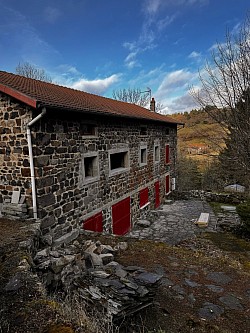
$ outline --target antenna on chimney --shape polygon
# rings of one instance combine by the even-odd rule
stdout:
[[[149,100],[151,103],[151,99],[152,91],[148,86],[147,89],[147,90],[139,92],[141,93],[139,94],[145,93],[149,93]]]

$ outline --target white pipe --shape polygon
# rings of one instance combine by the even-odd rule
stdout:
[[[32,195],[33,211],[33,215],[34,219],[37,219],[37,208],[36,191],[35,178],[34,169],[33,152],[32,147],[31,132],[30,127],[37,121],[44,116],[46,112],[46,108],[43,108],[42,111],[43,112],[29,122],[27,125],[27,135],[28,145],[30,164],[31,179]]]

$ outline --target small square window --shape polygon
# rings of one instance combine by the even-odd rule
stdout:
[[[141,126],[140,129],[140,135],[142,136],[146,136],[147,134],[147,127],[145,126]]]
[[[95,136],[96,134],[96,125],[92,124],[81,124],[81,128],[80,129],[81,135],[86,136]]]
[[[160,149],[159,145],[155,145],[154,148],[154,160],[155,162],[159,162],[160,160]]]
[[[98,159],[98,157],[96,153],[95,154],[91,153],[91,154],[84,155],[82,160],[83,170],[83,183],[87,183],[92,182],[98,180],[99,176]]]
[[[117,150],[119,151],[110,152],[109,156],[110,166],[110,174],[113,175],[114,173],[126,171],[129,167],[129,157],[128,150],[122,151]]]
[[[85,157],[84,160],[84,173],[85,178],[88,177],[93,177],[97,176],[97,170],[96,166],[97,162],[97,157],[95,156],[91,156],[93,157]]]

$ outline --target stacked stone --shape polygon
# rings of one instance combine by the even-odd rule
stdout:
[[[105,310],[107,314],[112,316],[115,321],[131,315],[152,304],[161,276],[146,271],[140,267],[134,266],[125,267],[113,261],[100,269],[88,270],[85,276],[81,276],[76,283],[79,295],[89,304],[95,303],[95,305],[102,312]]]
[[[66,249],[60,248],[56,250],[47,248],[37,253],[34,259],[36,267],[47,287],[52,290],[60,286],[65,293],[65,296],[74,294],[87,304],[94,304],[101,312],[105,311],[107,315],[112,316],[114,320],[118,320],[134,313],[152,304],[156,289],[161,279],[160,275],[147,272],[142,268],[135,266],[124,267],[114,260],[114,252],[122,249],[126,249],[128,243],[120,242],[114,249],[110,246],[88,240],[82,245],[77,241],[70,245]]]

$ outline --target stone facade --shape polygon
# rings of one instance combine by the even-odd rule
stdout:
[[[54,239],[60,238],[65,234],[70,232],[89,218],[101,213],[101,222],[104,232],[113,233],[112,207],[126,198],[130,198],[130,213],[131,225],[143,213],[144,209],[155,208],[156,202],[156,190],[155,183],[159,181],[159,202],[162,202],[168,190],[166,186],[166,176],[175,177],[175,173],[177,125],[175,124],[108,116],[52,110],[48,109],[46,115],[31,127],[37,192],[38,214],[41,221],[41,228],[44,235],[50,232]],[[28,150],[26,132],[26,125],[35,115],[30,108],[18,103],[14,99],[1,95],[0,102],[0,172],[1,176],[0,185],[0,202],[10,199],[13,190],[21,189],[21,193],[25,195],[27,204],[32,215],[31,185]],[[148,203],[144,208],[140,208],[141,190],[148,188]],[[166,145],[169,145],[170,156],[169,163],[166,159]]]

